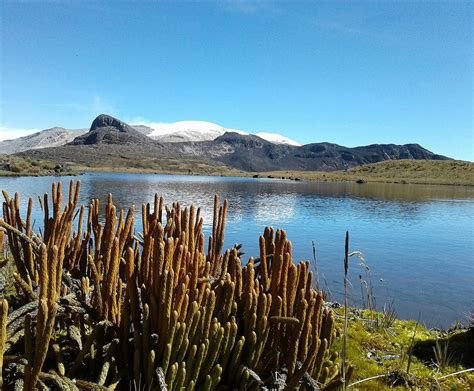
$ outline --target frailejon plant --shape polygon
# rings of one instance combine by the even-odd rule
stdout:
[[[340,369],[338,353],[330,353],[330,346],[340,334],[335,325],[333,311],[324,307],[322,294],[313,288],[309,262],[297,263],[293,261],[291,244],[284,231],[267,228],[259,239],[260,255],[243,266],[238,245],[223,252],[227,204],[215,197],[213,224],[206,251],[200,209],[182,207],[177,202],[166,208],[163,198],[155,196],[153,204],[142,205],[142,234],[135,234],[133,205],[127,213],[117,210],[110,194],[105,205],[105,214],[101,216],[99,200],[92,200],[88,208],[78,205],[80,183],[71,183],[64,207],[61,183],[53,184],[51,200],[47,194],[39,201],[44,215],[42,229],[35,233],[32,228],[33,200],[29,201],[25,220],[20,213],[18,193],[12,198],[6,193],[0,226],[5,233],[16,269],[14,280],[21,294],[11,299],[10,312],[6,299],[0,305],[0,357],[4,388],[27,389],[129,389],[131,383],[149,389],[191,390],[284,388],[337,390],[350,376],[352,368],[347,366],[344,377]]]

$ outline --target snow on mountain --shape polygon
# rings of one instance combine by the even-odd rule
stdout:
[[[255,134],[255,135],[275,144],[283,144],[295,146],[300,146],[303,145],[291,139],[279,134],[275,133],[260,132]]]
[[[153,131],[147,136],[163,142],[175,142],[192,141],[196,142],[201,141],[208,141],[213,140],[227,132],[234,132],[245,135],[249,133],[238,130],[226,128],[220,125],[214,123],[203,121],[181,121],[173,123],[149,123],[143,124],[153,129]]]
[[[145,123],[144,125],[154,130],[147,135],[156,140],[163,142],[209,141],[213,140],[227,132],[234,132],[243,135],[249,135],[249,133],[244,131],[234,129],[226,128],[220,125],[210,122],[202,121],[181,121],[173,123]],[[282,135],[274,133],[261,132],[254,135],[276,144],[284,144],[296,146],[300,146],[301,144]]]

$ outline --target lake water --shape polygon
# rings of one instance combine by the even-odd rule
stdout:
[[[258,238],[266,225],[284,229],[293,244],[295,260],[312,260],[312,241],[316,243],[317,260],[321,284],[329,289],[337,301],[341,299],[343,274],[344,238],[346,229],[350,232],[350,251],[361,251],[370,270],[375,299],[379,307],[393,299],[399,318],[419,318],[430,327],[446,327],[458,320],[464,321],[468,312],[474,310],[474,241],[473,237],[474,205],[474,188],[470,187],[374,184],[300,182],[283,180],[223,177],[207,177],[142,174],[91,173],[74,178],[81,180],[81,202],[87,204],[92,197],[105,201],[107,193],[112,193],[117,207],[127,209],[131,204],[140,205],[144,202],[151,202],[155,193],[162,195],[168,203],[177,201],[186,206],[193,204],[201,206],[207,235],[212,221],[213,196],[217,192],[222,199],[228,198],[229,206],[226,233],[226,247],[242,242],[245,262],[251,256],[258,256]],[[10,193],[19,192],[24,211],[29,195],[35,200],[37,221],[41,221],[37,196],[50,191],[54,177],[24,177],[20,178],[0,178],[0,188]],[[355,256],[350,263],[351,292],[350,299],[352,305],[363,305],[359,275],[367,276]],[[141,231],[140,213],[136,215],[136,230]],[[63,185],[71,178],[62,177]]]

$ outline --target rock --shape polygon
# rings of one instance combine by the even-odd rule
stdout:
[[[385,355],[380,358],[383,360],[395,360],[400,358],[400,355],[396,354],[387,354],[389,355]]]

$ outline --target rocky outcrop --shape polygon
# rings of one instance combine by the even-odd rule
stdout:
[[[88,133],[74,139],[70,144],[75,145],[113,144],[119,144],[148,145],[156,143],[145,135],[139,132],[129,125],[113,117],[103,114],[101,114],[94,120]]]

